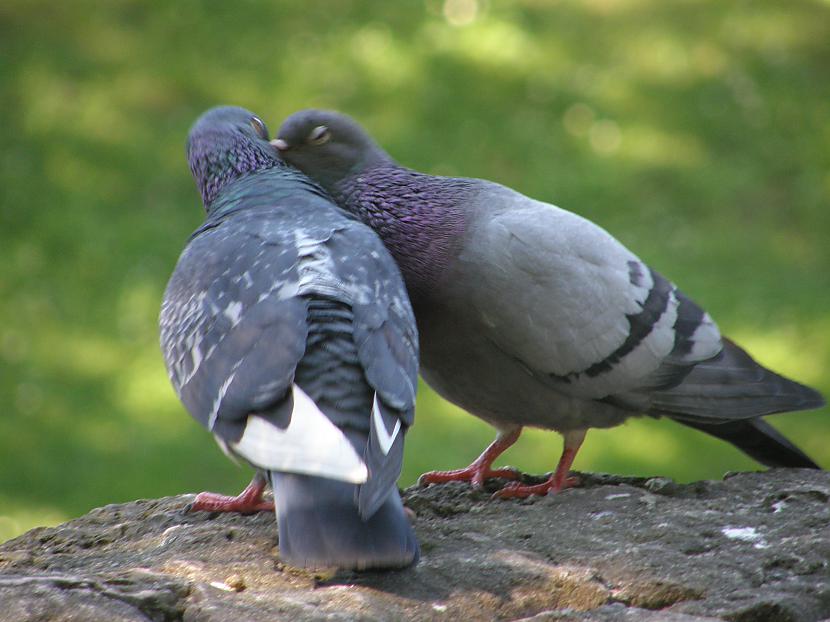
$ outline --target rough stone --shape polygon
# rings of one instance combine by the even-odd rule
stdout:
[[[830,616],[830,473],[805,470],[775,470],[764,473],[732,474],[724,480],[681,485],[664,478],[631,478],[582,474],[583,486],[549,497],[520,501],[492,500],[490,494],[500,482],[488,482],[488,491],[475,491],[458,483],[404,491],[422,547],[422,560],[416,568],[397,572],[358,574],[327,569],[297,570],[280,562],[274,516],[265,513],[249,516],[183,512],[193,495],[107,506],[58,527],[35,529],[0,546],[0,621],[115,622],[244,622],[250,620],[470,620],[686,622],[717,619],[735,622],[814,622]]]

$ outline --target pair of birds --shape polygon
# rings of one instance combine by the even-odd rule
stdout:
[[[405,567],[418,561],[418,544],[397,492],[405,434],[413,419],[418,370],[441,395],[498,428],[497,439],[466,469],[422,475],[424,483],[466,480],[479,487],[488,477],[518,478],[518,472],[491,466],[527,425],[556,430],[564,436],[564,451],[554,474],[542,485],[509,484],[497,494],[508,497],[555,492],[572,483],[567,474],[588,428],[616,426],[632,416],[668,417],[732,443],[766,466],[819,467],[760,417],[768,414],[819,407],[825,402],[817,392],[762,367],[734,343],[722,337],[712,317],[600,227],[576,215],[488,181],[430,176],[398,166],[354,120],[335,112],[308,110],[289,116],[273,141],[257,115],[237,107],[208,110],[194,125],[188,138],[188,159],[207,213],[206,222],[192,235],[167,286],[161,313],[161,343],[172,384],[189,412],[212,432],[224,451],[258,469],[250,486],[235,499],[203,492],[194,503],[194,509],[250,511],[276,508],[281,556],[294,565],[330,565],[356,569]],[[269,481],[274,491],[274,505],[261,496]]]

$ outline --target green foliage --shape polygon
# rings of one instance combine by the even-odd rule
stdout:
[[[2,128],[0,132],[0,396],[0,540],[35,524],[52,523],[104,503],[204,489],[232,491],[246,483],[249,472],[231,465],[180,407],[167,381],[156,342],[160,295],[184,242],[203,216],[183,155],[187,128],[203,110],[217,104],[240,104],[258,112],[275,129],[287,114],[309,106],[338,108],[359,118],[399,161],[424,171],[490,178],[577,212],[602,224],[711,311],[723,329],[768,365],[830,393],[830,114],[830,4],[821,1],[563,0],[558,2],[465,0],[309,2],[55,2],[6,0],[0,10]],[[665,421],[634,421],[622,429],[591,432],[575,466],[581,469],[705,479],[756,465],[726,445]],[[425,470],[464,466],[494,437],[492,429],[421,388],[417,424],[409,438],[403,485]],[[828,409],[779,417],[774,422],[825,466],[830,466]],[[526,471],[552,470],[561,444],[552,432],[529,432],[505,458]]]

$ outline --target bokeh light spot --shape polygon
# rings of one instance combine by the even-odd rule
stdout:
[[[445,0],[443,8],[443,13],[447,22],[456,27],[467,26],[475,21],[479,12],[479,6],[477,0]]]
[[[618,150],[622,141],[622,133],[617,123],[611,120],[603,119],[594,123],[591,127],[589,133],[589,141],[592,148],[600,155],[608,155],[612,154]]]

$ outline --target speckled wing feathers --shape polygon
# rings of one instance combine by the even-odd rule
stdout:
[[[211,223],[195,236],[183,254],[166,292],[161,321],[162,341],[172,382],[188,410],[204,425],[227,441],[239,440],[248,413],[272,407],[287,394],[297,364],[305,348],[307,301],[296,296],[298,254],[277,226],[263,237],[262,224],[251,213]],[[283,423],[274,411],[272,418],[276,424]]]
[[[171,381],[190,413],[218,436],[226,448],[241,439],[249,413],[255,412],[276,426],[286,426],[293,408],[290,388],[309,335],[309,300],[329,300],[346,305],[339,330],[351,331],[366,380],[377,395],[377,416],[369,410],[360,415],[370,435],[361,456],[372,475],[360,491],[360,514],[369,515],[380,506],[400,473],[404,433],[413,420],[418,354],[415,321],[396,265],[372,231],[316,195],[299,194],[289,209],[277,209],[266,191],[246,192],[244,180],[232,188],[231,198],[221,196],[211,218],[193,235],[169,284],[162,309],[161,335]],[[291,197],[278,192],[280,205]],[[343,419],[332,411],[328,416]]]

